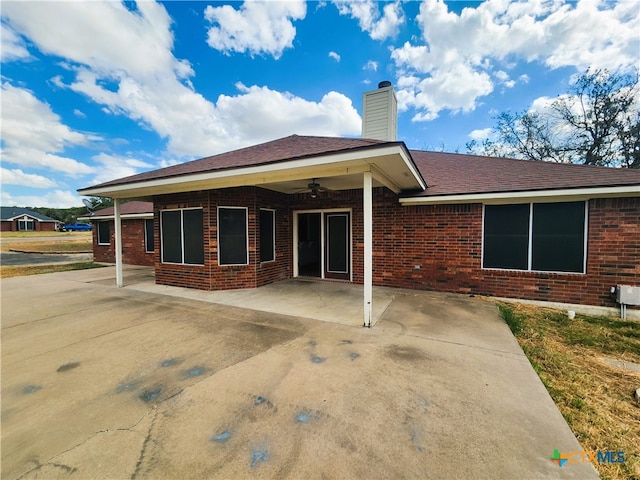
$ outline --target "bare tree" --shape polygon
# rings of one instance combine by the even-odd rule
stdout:
[[[587,71],[572,85],[569,94],[559,96],[551,104],[548,112],[525,112],[514,114],[505,111],[496,117],[497,125],[493,129],[497,140],[473,141],[466,144],[468,152],[496,156],[508,156],[533,160],[576,163],[592,165],[640,168],[640,101],[638,97],[638,74],[610,73],[606,70]]]

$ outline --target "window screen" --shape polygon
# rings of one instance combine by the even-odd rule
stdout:
[[[183,221],[184,253],[184,263],[189,264],[197,264],[204,265],[203,224],[203,214],[201,209],[183,210]]]
[[[275,210],[264,210],[260,209],[260,261],[263,262],[273,261],[275,258]]]
[[[109,245],[111,236],[110,233],[110,221],[102,221],[97,223],[98,229],[97,233],[98,237],[98,245]]]
[[[533,205],[532,254],[532,270],[567,272],[573,272],[580,273],[584,271],[584,242],[585,220],[585,202],[572,202],[570,203],[549,203]]]
[[[181,211],[178,210],[174,211],[161,211],[161,232],[162,254],[162,261],[168,263],[182,263],[182,240]]]
[[[483,268],[528,269],[529,216],[530,204],[521,204],[517,205],[485,205],[484,230],[484,245]]]
[[[219,265],[241,265],[248,264],[247,229],[247,208],[236,208],[220,207],[218,210],[218,239],[219,261]]]

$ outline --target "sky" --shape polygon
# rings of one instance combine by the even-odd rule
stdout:
[[[571,82],[588,68],[624,72],[640,66],[640,4],[635,0],[613,2],[593,0],[465,1],[271,1],[221,2],[197,1],[43,1],[1,1],[1,205],[63,208],[82,205],[76,190],[99,183],[296,134],[356,137],[361,135],[362,94],[388,79],[395,87],[399,107],[398,136],[410,148],[464,153],[467,141],[487,138],[499,112],[520,112],[536,108],[567,92]]]

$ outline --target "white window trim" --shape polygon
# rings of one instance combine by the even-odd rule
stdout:
[[[350,254],[349,265],[350,271],[349,282],[353,281],[353,252],[354,246],[353,223],[353,215],[352,208],[332,208],[328,209],[317,209],[297,210],[293,211],[293,273],[293,277],[299,277],[298,262],[298,250],[296,246],[298,245],[298,215],[308,213],[321,213],[321,219],[321,279],[325,279],[325,250],[326,246],[325,237],[325,214],[337,212],[340,213],[344,212],[349,214],[350,248]]]
[[[97,239],[98,245],[103,246],[107,246],[111,245],[111,234],[110,221],[99,221],[96,229]],[[110,226],[109,227],[109,241],[106,243],[100,241],[100,225],[101,223],[105,223]]]
[[[249,243],[248,220],[248,207],[226,206],[218,206],[217,209],[216,229],[217,241],[217,261],[219,267],[244,266],[249,265]],[[221,248],[220,239],[220,209],[230,209],[245,210],[245,236],[246,240],[245,251],[246,259],[245,263],[229,264],[220,264],[220,252]]]
[[[260,261],[261,265],[262,264],[272,263],[276,261],[276,209],[260,208],[259,211],[268,211],[272,213],[273,224],[272,233],[273,238],[272,239],[273,247],[272,256],[272,260]],[[260,252],[260,256],[261,254],[263,252]],[[262,232],[259,233],[262,235]]]
[[[18,231],[35,231],[35,223],[33,219],[31,218],[23,217],[25,218],[19,219],[17,220]],[[32,224],[33,228],[28,230],[27,225],[28,223]],[[20,229],[20,224],[23,223],[25,228],[24,229]]]
[[[532,253],[533,221],[533,207],[534,203],[572,203],[577,201],[575,200],[567,202],[533,202],[529,203],[529,221],[528,244],[528,262],[527,269],[509,269],[493,267],[484,267],[484,261],[485,239],[484,233],[485,221],[485,207],[488,205],[513,205],[518,203],[499,203],[483,204],[482,215],[482,221],[481,236],[482,240],[481,259],[481,270],[491,271],[514,272],[524,272],[548,274],[579,275],[587,275],[588,239],[588,228],[589,208],[588,210],[589,200],[577,200],[582,202],[584,206],[583,259],[583,267],[582,272],[550,271],[544,270],[536,270],[532,269]]]
[[[154,253],[154,250],[149,250],[148,247],[148,234],[147,229],[148,221],[151,221],[151,236],[155,235],[154,234],[154,224],[153,219],[144,219],[144,223],[143,232],[145,247],[145,253]],[[155,246],[155,238],[154,240],[154,248]]]
[[[184,245],[185,245],[184,238],[184,217],[183,212],[187,210],[203,210],[203,207],[189,207],[185,208],[181,208],[167,209],[160,210],[160,232],[161,254],[161,263],[165,264],[174,265],[204,266],[204,263],[186,263],[184,260],[185,256]],[[162,232],[163,230],[162,213],[166,211],[181,211],[180,220],[180,230],[181,252],[181,256],[182,262],[170,262],[164,261],[164,242],[162,242]],[[204,222],[204,212],[203,214],[203,224]],[[203,245],[204,243],[204,238],[203,239]]]

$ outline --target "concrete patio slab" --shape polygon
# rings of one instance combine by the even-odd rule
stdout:
[[[363,286],[349,283],[329,281],[317,281],[305,279],[295,279],[282,281],[257,288],[215,291],[206,291],[155,284],[152,268],[141,267],[132,275],[127,275],[125,288],[152,293],[167,295],[280,314],[332,322],[348,325],[359,326],[363,325]],[[373,287],[372,327],[379,320],[399,289]],[[105,282],[110,285],[113,281],[110,279]]]
[[[554,448],[565,453],[582,450],[492,303],[472,297],[398,290],[375,328],[370,329],[292,316],[107,285],[112,268],[2,279],[2,479],[64,478],[355,478],[385,479],[390,478],[599,478],[589,463],[558,465],[550,461]],[[124,279],[145,278],[144,270],[128,269]]]

